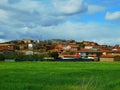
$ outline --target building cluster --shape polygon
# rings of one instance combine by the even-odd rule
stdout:
[[[45,52],[58,52],[60,58],[61,57],[84,57],[98,59],[98,58],[102,58],[102,60],[108,60],[109,57],[109,60],[114,60],[112,59],[116,56],[120,56],[120,46],[118,45],[113,46],[103,45],[99,45],[98,43],[94,42],[86,41],[82,41],[78,42],[74,40],[56,40],[58,39],[52,40],[40,41],[38,40],[34,41],[36,40],[25,39],[23,40],[16,40],[4,43],[1,43],[0,46],[0,52],[9,51],[17,53],[23,53],[27,55],[28,54],[39,54]]]

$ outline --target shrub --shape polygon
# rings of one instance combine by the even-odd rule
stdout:
[[[18,56],[17,54],[15,61],[42,61],[42,60],[41,56],[37,55],[27,55],[19,54]]]
[[[3,53],[5,57],[5,59],[15,59],[16,57],[16,53],[12,51],[4,51]]]
[[[32,55],[33,60],[36,61],[43,61],[43,56],[42,55],[38,55],[34,54],[35,55]]]
[[[15,59],[16,57],[16,55],[4,55],[5,57],[5,59]]]
[[[32,55],[26,55],[20,54],[18,55],[17,55],[15,60],[18,61],[32,61]]]
[[[24,61],[24,55],[22,54],[18,54],[16,57],[15,61]]]
[[[5,56],[2,54],[0,54],[0,61],[4,61],[5,60]]]
[[[114,59],[114,61],[120,61],[120,56],[115,56]]]

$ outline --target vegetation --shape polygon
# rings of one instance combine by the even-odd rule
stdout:
[[[120,63],[116,62],[109,63],[93,62],[70,62],[22,62],[10,63],[0,62],[0,90],[119,90],[120,88],[120,80],[119,75],[120,77]]]
[[[16,56],[15,61],[42,61],[43,56],[38,55],[34,54],[35,55],[29,55],[19,54],[17,55]]]
[[[5,50],[3,53],[6,60],[7,59],[15,59],[16,57],[16,53],[12,51]]]
[[[5,60],[5,56],[2,54],[0,54],[0,61],[4,61]]]
[[[77,42],[77,43],[80,47],[84,48],[85,44],[84,46],[84,42]]]
[[[120,61],[120,56],[115,56],[114,59],[114,61]]]
[[[54,59],[58,59],[59,54],[57,53],[59,52],[50,52],[48,53],[50,57],[54,57]]]

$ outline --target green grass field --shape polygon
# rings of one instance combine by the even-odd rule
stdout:
[[[18,62],[10,63],[0,62],[0,90],[120,90],[120,62],[111,62],[107,63],[95,62]]]

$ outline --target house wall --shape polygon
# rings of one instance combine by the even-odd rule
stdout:
[[[92,49],[94,47],[92,46],[85,46],[85,49]]]
[[[103,62],[113,62],[114,60],[114,58],[100,58],[100,61]]]
[[[120,56],[120,53],[113,53],[114,56]]]
[[[32,51],[27,51],[26,50],[25,55],[33,55],[35,53]]]

